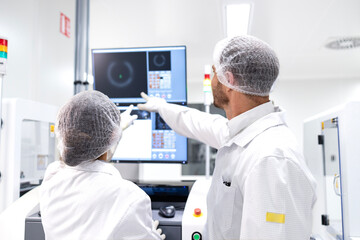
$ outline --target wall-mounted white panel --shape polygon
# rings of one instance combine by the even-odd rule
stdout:
[[[60,1],[52,0],[12,0],[10,1],[0,0],[0,35],[7,37],[9,41],[8,48],[8,68],[7,75],[4,80],[3,97],[19,97],[57,105],[63,104],[73,93],[75,37],[75,1],[71,0],[64,0]],[[60,33],[60,13],[65,14],[70,20],[70,38]]]

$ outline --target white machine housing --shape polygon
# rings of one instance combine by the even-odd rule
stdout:
[[[312,117],[304,121],[304,152],[305,158],[310,169],[317,181],[317,201],[314,207],[313,216],[313,230],[314,236],[319,236],[319,239],[335,239],[333,233],[330,232],[328,227],[321,224],[321,215],[332,209],[325,209],[333,206],[331,200],[327,199],[326,184],[324,174],[324,166],[323,148],[318,141],[318,136],[322,134],[322,123],[331,119],[336,119],[338,126],[338,145],[340,178],[341,196],[341,213],[343,234],[342,235],[343,240],[360,240],[360,191],[359,187],[360,179],[360,142],[358,138],[360,138],[360,102],[350,102],[348,103]],[[330,151],[338,151],[331,148]]]
[[[208,192],[211,184],[211,178],[209,179],[200,179],[196,181],[193,185],[190,193],[187,200],[184,211],[182,221],[182,240],[188,240],[192,239],[194,233],[200,233],[202,237],[201,239],[204,239],[204,235],[205,225],[207,217],[207,205],[206,201]],[[194,210],[199,207],[201,210],[201,214],[198,218],[194,214]]]
[[[1,132],[0,165],[1,176],[0,181],[0,212],[1,212],[12,203],[19,198],[20,188],[20,180],[21,150],[21,139],[24,129],[22,129],[22,124],[24,120],[29,120],[42,122],[55,123],[56,116],[58,109],[58,107],[51,105],[23,99],[4,99],[2,104],[3,108],[3,128]],[[46,166],[44,166],[43,173],[45,170]]]

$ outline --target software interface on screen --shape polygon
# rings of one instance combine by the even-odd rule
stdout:
[[[125,111],[127,107],[131,104],[135,106],[132,114],[137,114],[138,118],[133,125],[124,131],[122,138],[111,161],[116,162],[138,161],[143,162],[181,162],[185,163],[187,160],[187,139],[174,132],[164,121],[159,114],[142,111],[136,108],[136,104],[146,102],[140,96],[140,92],[144,92],[151,96],[161,97],[172,103],[186,105],[187,98],[186,91],[186,50],[185,46],[179,46],[175,47],[124,48],[118,49],[92,49],[93,61],[94,89],[102,92],[108,96],[117,106],[121,112]]]

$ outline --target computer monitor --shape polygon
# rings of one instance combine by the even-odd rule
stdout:
[[[187,139],[173,131],[164,121],[158,113],[152,113],[140,110],[135,106],[139,103],[143,103],[146,101],[140,97],[140,92],[144,92],[151,96],[161,97],[174,104],[187,105],[186,80],[186,46],[172,46],[170,47],[153,47],[131,48],[103,49],[92,49],[92,55],[93,63],[94,89],[102,92],[108,96],[116,105],[121,112],[125,110],[131,104],[135,105],[132,114],[137,114],[138,118],[133,125],[124,131],[122,138],[116,150],[112,160],[114,162],[154,162],[187,163]]]

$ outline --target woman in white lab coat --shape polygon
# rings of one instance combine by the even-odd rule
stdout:
[[[59,111],[55,127],[58,140],[61,160],[48,165],[41,188],[40,208],[46,239],[133,239],[164,239],[160,229],[156,230],[158,224],[153,222],[151,212],[151,205],[149,197],[139,188],[135,184],[123,179],[117,169],[107,161],[111,158],[121,137],[122,129],[126,128],[135,118],[130,115],[130,110],[120,116],[120,112],[107,96],[97,91],[87,91],[78,94],[71,98]]]

